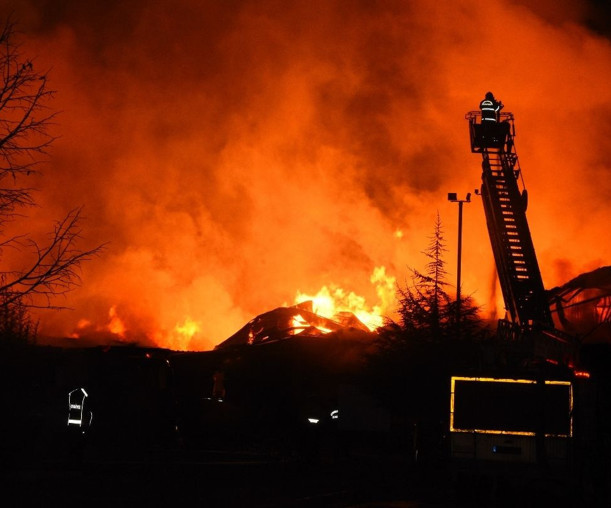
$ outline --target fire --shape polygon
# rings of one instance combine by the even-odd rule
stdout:
[[[175,326],[175,331],[180,334],[186,337],[191,338],[201,329],[198,323],[194,321],[189,318],[186,318],[183,324]]]
[[[126,327],[121,319],[117,316],[116,305],[113,305],[109,311],[109,315],[110,321],[108,325],[108,330],[112,333],[119,336],[119,337],[123,338],[125,337]]]
[[[73,339],[77,339],[81,337],[81,331],[89,328],[93,325],[92,324],[89,320],[82,318],[83,319],[79,319],[78,324],[77,322],[76,329],[71,333],[70,333],[69,337]]]
[[[376,306],[368,306],[365,297],[358,295],[354,291],[349,292],[340,287],[324,285],[315,295],[298,292],[294,303],[298,304],[307,301],[312,301],[313,307],[313,312],[329,319],[336,319],[341,312],[349,312],[353,314],[372,331],[378,328],[384,324],[384,315],[390,311],[395,294],[395,277],[387,275],[385,267],[376,267],[369,280],[375,287],[379,302]],[[297,327],[302,326],[297,319],[301,316],[296,316],[293,323]]]
[[[164,342],[167,343],[169,348],[176,350],[182,350],[182,351],[191,349],[190,344],[191,342],[201,330],[201,324],[187,316],[182,323],[177,324]]]
[[[299,314],[292,318],[291,322],[292,330],[288,332],[292,335],[297,335],[306,329],[314,327],[314,326],[310,323]],[[329,333],[333,330],[320,325],[318,325],[313,328],[315,328],[323,334]]]
[[[96,324],[89,319],[85,318],[79,319],[75,328],[68,336],[73,339],[79,339],[84,337],[101,336],[108,336],[109,331],[113,340],[119,339],[123,340],[127,338],[128,328],[118,314],[117,305],[112,305],[108,311],[107,320],[102,324]]]
[[[192,24],[160,2],[113,2],[111,15],[123,24],[110,23],[85,1],[77,16],[69,8],[49,17],[44,2],[15,2],[15,18],[24,24],[24,52],[51,71],[50,86],[59,92],[50,107],[63,113],[45,177],[23,185],[41,186],[41,207],[32,211],[26,229],[46,232],[49,216],[86,203],[85,241],[93,245],[111,240],[106,255],[83,266],[83,285],[65,304],[75,312],[54,314],[40,310],[40,333],[52,337],[91,334],[105,341],[109,326],[130,341],[146,341],[159,346],[204,350],[214,347],[257,313],[284,303],[314,298],[317,311],[329,315],[350,310],[374,329],[396,304],[394,285],[382,282],[389,272],[409,278],[407,267],[422,268],[422,255],[438,209],[446,229],[449,281],[455,274],[456,208],[446,200],[447,190],[467,191],[479,184],[479,161],[470,152],[465,113],[477,106],[486,90],[492,89],[516,115],[520,155],[532,199],[527,212],[545,285],[551,288],[584,271],[609,263],[611,242],[605,232],[611,210],[606,160],[611,49],[608,38],[558,2],[429,2],[384,2],[385,8],[371,9],[367,2],[319,2],[321,15],[313,17],[310,2],[284,2],[282,10],[265,7],[266,2],[185,2],[180,4],[191,13]],[[492,312],[501,293],[493,294],[489,280],[494,264],[481,202],[466,207],[462,263],[464,290]],[[373,289],[361,270],[378,264],[388,269]],[[108,308],[119,301],[114,322],[108,323]]]
[[[598,301],[595,306],[595,310],[598,318],[598,323],[609,322],[611,321],[611,296],[605,296]]]

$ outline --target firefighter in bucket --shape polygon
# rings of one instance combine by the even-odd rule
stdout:
[[[503,120],[501,115],[501,111],[504,107],[503,103],[495,98],[492,92],[487,92],[484,99],[480,102],[479,107],[481,114],[481,119],[479,124],[475,123],[474,117],[471,121],[472,151],[476,151],[480,152],[486,149],[498,149],[508,153],[512,152],[513,144],[513,140],[511,134],[511,127],[507,119],[507,114]]]

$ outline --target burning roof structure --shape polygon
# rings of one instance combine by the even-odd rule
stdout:
[[[208,351],[252,318],[252,309],[270,309],[292,300],[297,290],[311,294],[325,285],[345,288],[385,314],[393,309],[394,284],[382,300],[370,278],[373,267],[385,267],[387,275],[403,279],[403,268],[421,263],[421,240],[430,234],[437,209],[447,227],[446,238],[455,238],[455,205],[445,200],[447,190],[471,188],[479,170],[469,168],[463,117],[491,87],[519,113],[523,154],[529,153],[529,187],[535,202],[528,210],[545,282],[555,287],[591,265],[590,252],[603,261],[611,258],[611,239],[603,234],[611,209],[608,153],[611,56],[607,15],[607,2],[535,2],[501,0],[452,2],[411,1],[393,2],[205,0],[105,2],[12,0],[2,3],[23,32],[23,53],[49,72],[49,87],[58,92],[49,107],[63,114],[51,134],[57,139],[48,162],[23,185],[40,189],[37,207],[28,210],[27,230],[35,234],[49,231],[49,219],[86,204],[83,247],[109,242],[106,254],[85,264],[82,285],[64,304],[74,311],[59,313],[39,310],[41,336],[95,340],[96,345],[121,340],[176,350]],[[494,268],[483,215],[471,207],[465,231],[463,270],[465,290],[475,295],[476,303],[503,312],[490,278]],[[2,260],[7,271],[21,267],[20,255],[6,248]],[[22,221],[8,224],[7,237],[24,233]],[[541,110],[553,133],[541,127]]]
[[[561,286],[555,287],[549,291],[550,303],[555,323],[558,328],[578,336],[586,343],[611,342],[611,266],[604,266],[590,272],[581,274]]]
[[[325,335],[348,335],[352,338],[371,338],[372,331],[351,312],[341,312],[335,315],[333,319],[322,316],[314,312],[312,301],[308,301],[289,307],[280,307],[255,317],[237,332],[214,348],[221,349],[233,346],[244,345],[257,345],[270,343],[288,339],[296,336],[305,337],[319,337]]]

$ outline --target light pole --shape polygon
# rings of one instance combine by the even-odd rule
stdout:
[[[460,327],[461,307],[461,268],[462,246],[462,225],[463,203],[470,203],[471,194],[467,192],[465,200],[457,199],[457,193],[448,193],[448,201],[458,203],[458,244],[457,267],[456,301],[457,303],[457,327]]]

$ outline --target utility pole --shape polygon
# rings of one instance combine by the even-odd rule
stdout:
[[[467,193],[465,199],[458,199],[457,193],[448,193],[448,201],[458,203],[458,244],[457,267],[456,299],[457,305],[457,327],[460,332],[461,304],[461,274],[462,252],[462,228],[463,206],[464,203],[470,203],[471,194]]]

